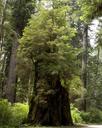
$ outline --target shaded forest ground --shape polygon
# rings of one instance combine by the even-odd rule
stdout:
[[[22,126],[18,128],[102,128],[102,125],[90,125],[84,124],[86,125],[78,125],[70,127],[71,126],[67,126],[55,127],[44,127],[46,126],[41,127],[37,126],[37,127],[30,126],[26,126],[22,127]],[[2,125],[0,128],[12,128],[10,127],[6,126],[2,127]],[[13,128],[15,127],[11,127]]]
[[[73,127],[66,126],[64,127],[65,126],[59,127],[21,127],[24,128],[102,128],[102,125],[77,125],[75,126],[71,126]]]

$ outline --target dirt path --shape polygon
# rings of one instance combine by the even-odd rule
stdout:
[[[102,128],[102,125],[86,125],[86,127],[84,128]]]

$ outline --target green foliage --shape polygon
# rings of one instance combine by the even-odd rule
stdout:
[[[98,110],[100,109],[95,108],[91,108],[89,119],[89,122],[94,123],[102,123],[102,111]]]
[[[90,110],[91,107],[97,108],[101,110],[102,110],[102,101],[101,103],[102,95],[101,97],[102,89],[102,85],[101,87],[102,83],[102,78],[101,80],[102,76],[102,64],[101,49],[99,45],[98,47],[96,47],[93,51],[92,49],[93,54],[92,52],[89,57],[88,68],[89,79],[87,89],[87,102]]]
[[[0,100],[0,125],[7,125],[12,127],[16,127],[20,125],[22,122],[26,120],[28,112],[28,105],[26,104],[16,103],[13,105],[12,105],[6,100]]]
[[[17,103],[13,105],[11,109],[12,109],[12,117],[11,121],[13,126],[18,126],[19,125],[27,119],[28,109],[28,105],[27,104]]]
[[[91,108],[91,110],[90,111],[85,113],[86,112],[81,112],[81,116],[83,120],[87,123],[96,123],[101,124],[102,122],[102,111],[96,108]]]
[[[81,12],[81,14],[80,19],[85,22],[87,23],[91,18],[92,21],[93,8],[92,4],[90,0],[86,1],[88,0],[78,0],[78,4],[80,8]]]
[[[69,25],[66,19],[66,15],[65,15],[67,10],[62,8],[57,8],[59,9],[46,10],[44,9],[42,10],[34,16],[32,16],[31,20],[30,20],[28,25],[25,29],[23,35],[23,36],[20,41],[19,54],[19,55],[24,56],[21,58],[28,58],[33,60],[33,62],[39,62],[39,70],[41,75],[53,74],[57,74],[60,72],[61,75],[65,74],[65,72],[71,75],[74,70],[72,67],[74,67],[75,62],[77,54],[77,49],[73,48],[70,43],[72,39],[72,37],[74,37],[76,33],[76,30]]]
[[[72,118],[74,123],[83,123],[83,120],[81,116],[81,112],[78,110],[79,109],[73,106],[75,105],[71,104],[71,112]]]
[[[85,90],[83,86],[83,84],[79,76],[73,76],[72,80],[70,82],[70,89],[71,87],[70,92],[72,96],[76,96],[74,95],[78,96],[82,96],[81,97],[84,95],[85,91]]]
[[[5,125],[10,123],[10,119],[12,118],[12,114],[11,105],[7,100],[0,100],[0,124],[5,124]]]
[[[30,18],[31,14],[34,13],[35,5],[35,1],[37,0],[15,0],[13,4],[13,10],[12,14],[13,26],[16,31],[20,34],[22,34],[22,32],[27,23],[29,18]]]
[[[80,18],[82,21],[87,23],[96,17],[98,17],[102,15],[102,0],[91,0],[93,1],[89,0],[78,0],[78,4],[80,8],[81,12],[81,14]]]
[[[90,113],[89,112],[85,112],[81,111],[81,114],[80,114],[85,123],[90,123],[89,119],[90,117]]]
[[[71,110],[72,118],[75,124],[76,123],[96,123],[101,124],[102,122],[102,111],[96,108],[91,108],[90,111],[87,112],[79,111],[78,108],[74,107],[73,103],[72,105],[71,103]]]

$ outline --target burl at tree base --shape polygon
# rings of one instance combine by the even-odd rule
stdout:
[[[64,126],[73,125],[73,124],[70,111],[69,95],[65,88],[61,86],[60,78],[53,75],[53,76],[48,77],[48,75],[46,78],[42,79],[41,78],[37,80],[36,87],[36,92],[34,97],[32,97],[30,104],[29,112],[28,117],[28,123],[36,125],[52,126],[59,126],[63,125]]]

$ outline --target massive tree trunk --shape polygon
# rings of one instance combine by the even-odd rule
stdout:
[[[48,77],[44,79],[38,79],[36,86],[36,95],[31,99],[29,112],[28,117],[28,123],[36,125],[52,126],[71,125],[73,124],[70,111],[69,95],[65,88],[61,86],[60,78],[57,76],[49,76],[51,77],[46,76]]]
[[[16,93],[15,95],[16,91],[16,84],[15,86],[16,82],[16,57],[18,45],[18,40],[17,35],[15,32],[13,36],[14,36],[14,43],[12,45],[12,50],[10,60],[9,69],[8,73],[7,80],[5,88],[5,94],[7,99],[12,103],[14,103],[16,98],[15,99]]]

